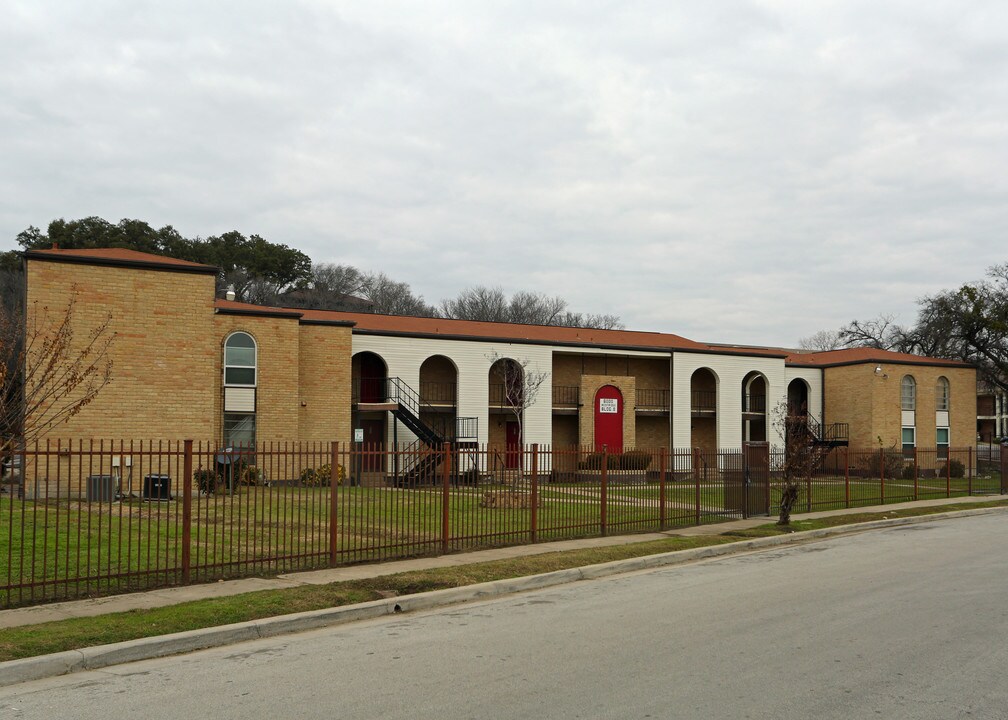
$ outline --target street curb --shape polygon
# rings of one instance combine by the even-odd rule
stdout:
[[[56,653],[0,663],[0,687],[83,671],[95,670],[119,664],[162,657],[258,639],[318,629],[346,623],[496,597],[614,575],[676,565],[878,529],[905,526],[938,520],[1008,512],[1008,506],[963,510],[866,522],[638,557],[524,577],[498,580],[478,584],[256,620]]]

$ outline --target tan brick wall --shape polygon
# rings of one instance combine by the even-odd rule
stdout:
[[[83,342],[88,332],[110,315],[116,338],[110,353],[113,363],[111,384],[68,422],[53,429],[52,436],[66,438],[164,439],[209,438],[214,434],[214,357],[217,351],[212,332],[214,277],[209,275],[31,260],[27,264],[28,307],[48,307],[55,316],[62,317],[74,285],[79,289],[74,312],[75,342]]]
[[[302,440],[327,442],[333,440],[343,443],[351,442],[351,331],[350,327],[311,325],[300,325],[299,330],[299,371],[298,376],[300,389],[299,436]]]
[[[670,389],[670,361],[666,359],[659,359],[632,357],[629,360],[629,374],[636,378],[636,387],[642,389]]]
[[[712,452],[717,450],[717,434],[716,419],[712,417],[691,418],[691,444],[693,448],[699,448],[708,452]]]
[[[223,346],[228,334],[237,331],[248,332],[257,342],[256,442],[297,440],[299,433],[299,325],[296,318],[280,318],[221,314],[214,316],[215,341],[217,350],[215,360],[217,389],[216,396],[216,435],[221,438],[223,429],[222,392],[223,370]]]
[[[636,378],[628,376],[602,375],[583,375],[580,379],[581,408],[579,414],[579,441],[582,446],[594,448],[594,407],[596,392],[605,385],[612,385],[618,388],[623,396],[623,448],[632,448],[636,446],[636,424],[635,420],[636,400]]]
[[[569,355],[554,354],[552,365],[552,384],[555,386],[578,386],[580,382],[582,363],[582,359],[580,355],[575,356]]]
[[[634,447],[645,449],[657,449],[663,447],[670,448],[670,425],[668,416],[637,416],[636,421],[635,437],[636,442]]]
[[[943,375],[950,382],[950,442],[953,447],[974,445],[976,428],[976,372],[970,368],[866,363],[824,369],[824,387],[826,423],[845,422],[850,425],[850,445],[854,448],[877,448],[880,441],[883,447],[899,446],[901,442],[901,419],[900,390],[902,378],[909,373],[917,382],[916,423],[917,447],[932,448],[936,445],[935,409],[937,379]],[[874,372],[878,364],[883,369],[879,375]]]
[[[579,439],[578,418],[574,415],[556,415],[553,417],[552,438],[552,444],[555,449],[566,449],[578,445]]]

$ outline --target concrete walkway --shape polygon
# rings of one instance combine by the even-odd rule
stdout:
[[[251,578],[154,590],[114,596],[56,603],[0,611],[0,628],[23,626],[76,617],[89,617],[125,611],[147,609],[211,598],[229,596],[261,590],[280,589],[306,585],[320,585],[343,581],[372,578],[409,571],[462,565],[572,550],[631,544],[678,536],[716,535],[755,527],[773,522],[774,518],[765,516],[714,524],[681,528],[663,532],[601,537],[514,546],[432,557],[427,557],[381,563],[349,566],[281,575],[273,578]],[[897,513],[903,509],[945,505],[969,505],[1003,498],[1007,496],[975,496],[958,498],[930,500],[818,512],[792,515],[794,520],[810,519],[864,513],[887,512]]]

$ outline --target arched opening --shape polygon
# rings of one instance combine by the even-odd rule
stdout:
[[[356,437],[363,438],[357,444],[362,453],[360,463],[362,482],[366,484],[381,483],[385,467],[385,453],[387,438],[388,417],[385,408],[369,408],[367,405],[383,403],[387,395],[387,365],[382,357],[368,350],[355,354],[352,358],[351,368],[353,399],[352,422]]]
[[[352,378],[354,402],[367,403],[380,403],[386,400],[388,371],[387,365],[382,357],[370,351],[364,351],[354,355],[352,359]]]
[[[419,390],[421,402],[420,420],[437,432],[440,437],[450,440],[456,439],[457,391],[458,371],[456,365],[444,355],[434,355],[427,358],[421,365],[419,373]]]
[[[795,442],[803,443],[808,441],[810,428],[809,427],[809,397],[810,391],[807,382],[800,378],[795,378],[788,384],[787,395],[787,417],[785,425],[785,444],[789,446]]]
[[[434,355],[427,358],[421,365],[419,373],[421,401],[433,407],[455,407],[457,403],[457,384],[458,372],[454,363],[448,358],[442,355]]]
[[[619,389],[612,385],[606,385],[599,388],[595,396],[594,407],[594,444],[597,452],[607,448],[610,453],[623,453],[623,423],[624,403],[622,394]]]
[[[521,365],[513,359],[501,358],[492,364],[488,372],[489,378],[488,408],[490,417],[488,441],[491,463],[498,464],[503,463],[504,467],[511,469],[520,467],[525,403],[524,374]]]
[[[749,373],[744,377],[741,390],[742,418],[743,425],[742,432],[742,442],[765,442],[767,438],[767,394],[768,384],[764,374],[754,371]]]
[[[717,375],[709,368],[698,368],[691,377],[691,447],[707,452],[716,452],[718,444],[717,424],[718,388],[719,383]]]
[[[807,414],[810,410],[809,405],[809,387],[806,381],[800,378],[795,378],[788,384],[788,406],[787,410],[789,416],[802,416]]]

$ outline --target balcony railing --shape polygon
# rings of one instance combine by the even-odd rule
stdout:
[[[758,414],[766,412],[766,395],[744,394],[742,401],[742,412]]]
[[[568,386],[554,385],[552,389],[553,403],[553,407],[577,407],[580,402],[580,390],[579,386]]]
[[[702,413],[707,412],[711,413],[716,412],[716,391],[697,391],[695,390],[691,392],[691,412],[697,412]]]
[[[430,382],[420,381],[420,396],[423,401],[431,405],[455,405],[457,396],[457,388],[455,383],[443,382]]]
[[[668,410],[670,406],[669,402],[670,394],[668,389],[652,389],[638,388],[636,391],[636,405],[637,409],[646,410]]]
[[[489,405],[496,407],[519,407],[522,405],[520,388],[511,388],[511,396],[507,396],[506,387],[503,383],[500,384],[490,384],[489,389]]]

